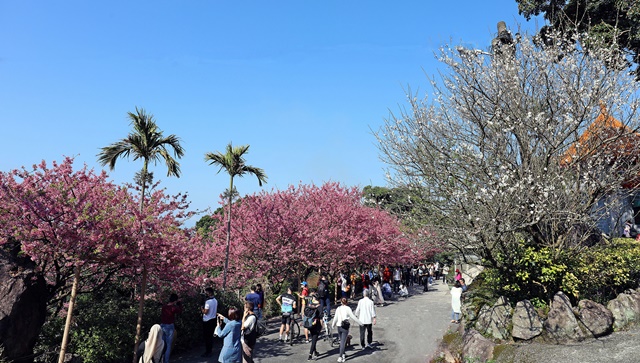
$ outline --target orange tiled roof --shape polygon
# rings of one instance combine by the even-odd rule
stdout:
[[[607,112],[605,104],[601,103],[600,106],[601,110],[600,114],[596,119],[579,138],[578,140],[569,147],[562,157],[561,164],[565,165],[569,164],[575,159],[581,158],[592,154],[606,142],[606,146],[611,155],[617,157],[630,157],[635,158],[640,156],[640,134],[631,130],[622,123]]]

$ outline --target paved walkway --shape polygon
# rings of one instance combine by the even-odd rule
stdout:
[[[357,324],[351,326],[352,346],[346,349],[347,362],[391,362],[424,363],[435,351],[440,341],[449,328],[451,311],[449,290],[445,284],[438,282],[423,294],[421,287],[410,288],[411,296],[405,299],[390,301],[383,307],[376,307],[377,323],[373,328],[375,350],[363,350],[355,349],[359,344],[359,330]],[[274,363],[278,362],[289,363],[306,361],[309,350],[309,344],[305,343],[301,339],[292,346],[278,342],[279,320],[273,319],[269,322],[269,334],[258,339],[253,360],[260,363]],[[214,352],[214,356],[210,358],[199,358],[204,349],[201,347],[187,353],[172,355],[172,362],[197,363],[212,363],[217,362],[221,342],[218,338]],[[335,362],[338,357],[339,348],[330,346],[329,341],[323,341],[321,336],[316,349],[320,352],[319,362]],[[351,307],[355,309],[355,302]]]

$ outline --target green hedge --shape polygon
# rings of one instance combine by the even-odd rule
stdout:
[[[633,239],[616,239],[611,242],[583,249],[579,251],[560,251],[547,248],[536,248],[532,246],[522,246],[513,248],[509,256],[498,256],[504,261],[508,258],[510,267],[504,271],[489,268],[485,269],[485,287],[491,289],[497,295],[507,296],[513,302],[529,298],[537,307],[543,307],[552,299],[556,292],[562,291],[576,301],[580,299],[590,299],[604,304],[626,289],[637,288],[640,277],[640,244]]]

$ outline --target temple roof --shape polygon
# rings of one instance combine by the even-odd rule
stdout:
[[[601,112],[595,120],[584,132],[567,150],[562,157],[561,164],[565,165],[569,164],[574,160],[597,153],[600,155],[606,155],[600,150],[604,145],[607,149],[608,155],[618,157],[622,156],[636,158],[640,155],[640,134],[632,130],[608,113],[606,106],[601,101],[600,106]]]

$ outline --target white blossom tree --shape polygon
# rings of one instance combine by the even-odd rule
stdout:
[[[389,117],[375,134],[382,159],[388,164],[390,181],[397,186],[408,186],[422,190],[429,227],[462,253],[480,255],[487,266],[509,273],[520,262],[513,257],[514,248],[524,245],[549,248],[558,254],[595,243],[601,238],[596,228],[597,219],[615,211],[634,188],[621,188],[622,184],[633,187],[640,168],[635,157],[640,151],[638,107],[639,87],[627,70],[607,69],[608,49],[582,51],[583,38],[576,36],[576,43],[569,48],[565,43],[538,46],[533,36],[516,36],[511,44],[495,43],[491,52],[455,47],[441,48],[440,59],[445,68],[437,79],[430,79],[432,91],[424,99],[408,92],[408,105]],[[587,135],[580,138],[602,112],[605,118],[604,127],[592,126]],[[615,117],[620,123],[611,122],[609,116]]]

